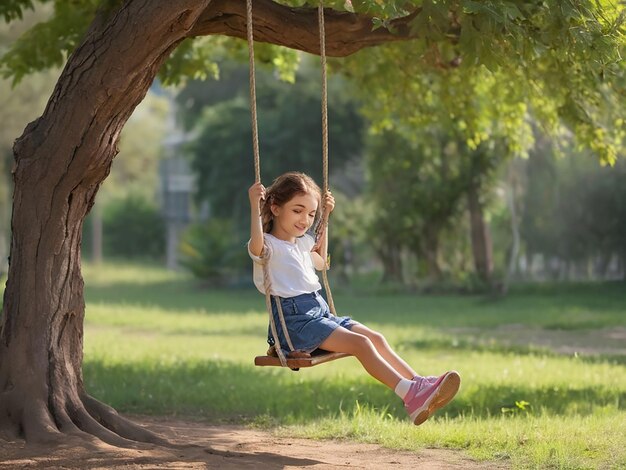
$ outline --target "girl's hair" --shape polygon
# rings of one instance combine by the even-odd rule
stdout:
[[[261,209],[262,226],[265,233],[269,233],[272,229],[273,225],[273,215],[270,209],[272,205],[282,206],[296,196],[303,194],[311,194],[318,200],[318,210],[316,214],[314,226],[319,217],[319,209],[321,205],[321,190],[311,177],[303,173],[297,172],[288,172],[276,178],[266,192],[266,197],[262,204]]]

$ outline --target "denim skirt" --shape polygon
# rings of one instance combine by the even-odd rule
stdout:
[[[285,323],[294,349],[298,351],[311,352],[318,348],[330,335],[339,326],[350,329],[357,323],[347,316],[333,316],[326,301],[318,291],[299,295],[294,297],[283,298],[271,297],[272,310],[281,348],[287,354],[289,349],[278,314],[276,303],[276,299],[280,300],[282,307]],[[273,347],[274,341],[270,327],[268,325],[268,344]]]

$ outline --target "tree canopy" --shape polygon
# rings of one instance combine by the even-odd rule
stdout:
[[[362,95],[367,115],[378,128],[403,127],[410,135],[430,124],[447,123],[461,130],[470,145],[476,146],[494,133],[505,133],[513,151],[524,152],[528,147],[528,115],[554,134],[562,123],[569,126],[579,143],[594,150],[603,163],[614,163],[623,144],[626,126],[618,111],[624,107],[624,7],[613,1],[512,1],[434,0],[356,1],[327,1],[329,55],[347,55],[336,44],[344,26],[351,25],[352,31],[363,29],[362,41],[389,43],[377,48],[367,48],[345,60],[332,62],[332,67],[353,79]],[[18,82],[25,74],[62,64],[75,47],[98,10],[114,9],[120,1],[55,0],[53,16],[47,21],[36,25],[7,51],[0,61],[0,72]],[[243,44],[220,35],[213,25],[218,11],[235,25],[228,35],[245,37],[244,2],[215,2],[210,3],[192,35],[203,35],[183,41],[159,73],[164,81],[178,84],[181,80],[219,74],[217,63],[224,55],[241,56],[246,53]],[[260,24],[255,32],[259,41],[287,43],[266,31],[292,10],[302,13],[318,2],[255,0],[253,4]],[[262,44],[257,55],[260,61],[272,64],[287,78],[293,75],[299,59],[293,51],[270,44]],[[32,0],[9,0],[0,7],[0,13],[9,21],[20,17],[25,9],[34,7]],[[316,41],[309,38],[291,46],[309,51]],[[315,30],[308,22],[301,35],[315,35]],[[290,23],[282,24],[283,36],[289,36]],[[358,44],[360,35],[353,33],[352,43]]]
[[[480,2],[470,0],[325,1],[329,55],[343,58],[330,61],[331,71],[345,75],[362,102],[362,110],[374,134],[392,131],[410,147],[426,149],[433,141],[431,135],[446,135],[467,151],[444,156],[447,166],[462,165],[457,159],[469,159],[480,149],[498,149],[489,156],[495,166],[515,155],[526,155],[534,143],[532,125],[540,125],[547,134],[558,135],[565,125],[579,145],[590,148],[603,163],[614,164],[624,144],[625,126],[619,110],[624,108],[624,6],[611,1],[536,1],[530,2],[495,0]],[[61,66],[80,42],[92,19],[114,15],[123,2],[116,0],[46,0],[37,3],[30,0],[10,0],[0,5],[0,12],[8,22],[22,17],[26,9],[39,9],[41,3],[53,11],[48,19],[34,25],[0,57],[0,73],[16,82],[37,71]],[[176,48],[158,73],[165,84],[179,85],[192,79],[225,78],[220,66],[225,58],[246,59],[245,42],[231,38],[245,38],[245,2],[211,1],[185,39]],[[273,67],[284,81],[294,81],[302,56],[295,49],[316,53],[318,45],[315,11],[318,2],[253,0],[257,62]],[[200,145],[214,147],[225,127],[245,129],[247,100],[243,98],[202,121],[209,126]],[[262,129],[261,142],[271,170],[273,161],[286,163],[275,143],[282,132]],[[209,169],[228,168],[233,152],[203,157],[201,150],[194,164],[202,175]],[[376,172],[377,160],[394,159],[401,169],[412,157],[377,149],[377,157],[370,152],[370,167]],[[247,153],[249,139],[221,147]],[[211,185],[206,178],[200,178],[203,194],[210,193]],[[219,92],[231,93],[232,80],[226,79]],[[300,73],[311,74],[315,70],[309,67]],[[344,43],[349,30],[350,46]],[[261,82],[258,88],[267,88],[269,84]]]

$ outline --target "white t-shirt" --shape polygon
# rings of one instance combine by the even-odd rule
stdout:
[[[321,285],[316,274],[310,249],[314,246],[314,238],[307,234],[296,239],[295,243],[279,239],[268,233],[264,233],[264,239],[271,251],[269,262],[269,270],[272,289],[271,294],[281,297],[291,297],[320,290]],[[263,267],[260,263],[260,258],[250,252],[248,241],[248,252],[253,261],[253,279],[256,287],[261,293],[265,293],[263,278]]]

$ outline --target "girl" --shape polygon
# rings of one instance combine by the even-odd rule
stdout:
[[[369,374],[393,390],[403,401],[413,424],[419,425],[431,416],[433,412],[450,402],[460,387],[460,376],[453,370],[438,377],[421,377],[392,350],[383,335],[347,317],[337,317],[331,314],[327,304],[320,294],[321,286],[315,270],[323,270],[327,257],[327,233],[317,244],[307,232],[314,224],[321,202],[321,190],[310,177],[302,173],[290,172],[278,177],[266,191],[262,183],[255,183],[248,189],[251,208],[251,238],[248,244],[249,254],[254,262],[254,282],[259,291],[264,292],[262,260],[267,254],[272,288],[272,308],[280,344],[287,345],[277,313],[276,301],[280,301],[289,335],[295,350],[310,352],[318,348],[328,351],[348,353],[356,357]],[[324,196],[326,208],[329,214],[334,208],[335,200],[329,191]],[[268,333],[268,343],[274,343],[271,333]],[[264,244],[270,249],[265,254]]]

